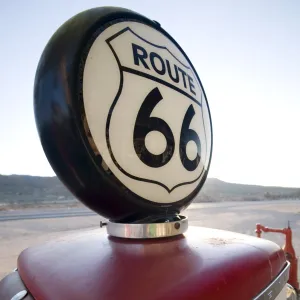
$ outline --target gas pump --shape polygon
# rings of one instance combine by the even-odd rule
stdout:
[[[101,7],[84,11],[65,22],[53,35],[42,53],[36,73],[34,88],[34,111],[37,128],[43,149],[50,164],[58,177],[79,201],[110,221],[99,228],[83,232],[58,240],[24,250],[19,256],[17,271],[9,275],[0,282],[0,299],[79,300],[168,300],[206,299],[211,300],[241,300],[286,299],[286,287],[290,266],[283,250],[273,242],[246,235],[210,228],[189,226],[187,217],[180,213],[190,205],[202,188],[208,174],[212,155],[213,138],[211,117],[207,97],[197,72],[190,59],[178,43],[159,23],[128,9],[113,7]]]

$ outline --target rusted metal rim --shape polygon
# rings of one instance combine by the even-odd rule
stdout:
[[[141,224],[130,224],[110,222],[107,223],[107,233],[111,236],[123,238],[138,239],[162,238],[174,236],[182,234],[188,229],[188,218],[184,216],[180,216],[180,220],[175,221],[171,222],[155,223]]]

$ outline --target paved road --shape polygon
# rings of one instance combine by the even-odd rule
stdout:
[[[35,210],[13,211],[0,212],[0,222],[6,221],[25,220],[35,219],[64,218],[68,217],[89,216],[94,216],[97,214],[88,209],[82,208],[84,209],[78,208],[71,208],[73,209],[55,210],[50,209],[45,211]]]
[[[208,213],[213,216],[216,213],[223,212],[239,211],[243,213],[248,212],[251,210],[260,211],[260,207],[271,206],[277,207],[280,206],[299,206],[298,212],[300,213],[300,200],[287,200],[283,201],[277,200],[279,201],[265,201],[255,202],[251,201],[239,202],[206,203],[194,203],[190,205],[186,212],[182,213],[184,214],[188,213],[190,221],[199,221],[198,218],[199,215]],[[48,209],[44,210],[40,209],[5,211],[0,212],[0,221],[20,220],[33,219],[59,218],[96,215],[97,214],[87,208],[66,208],[64,209]]]
[[[273,201],[251,202],[233,202],[211,203],[196,203],[191,205],[183,214],[187,214],[191,225],[211,227],[239,232],[248,234],[252,234],[256,223],[261,223],[271,227],[285,227],[289,220],[296,236],[300,238],[300,200],[291,200],[287,201]],[[39,219],[78,217],[79,216],[96,216],[96,214],[87,208],[70,208],[68,209],[52,209],[41,211],[41,209],[31,210],[0,212],[0,221]]]
[[[250,235],[254,235],[255,224],[260,223],[266,226],[280,228],[286,227],[289,220],[293,231],[293,235],[294,245],[300,256],[300,200],[279,201],[245,202],[200,203],[192,204],[183,214],[188,216],[190,225],[214,228],[232,231]],[[48,219],[62,218],[70,221],[67,223],[72,224],[72,217],[84,217],[93,216],[93,220],[98,215],[87,208],[71,208],[67,209],[51,209],[45,210],[37,209],[33,210],[13,211],[0,212],[0,222],[21,220]],[[279,234],[268,233],[263,236],[281,245],[284,241],[284,237]],[[98,220],[106,221],[100,215]]]

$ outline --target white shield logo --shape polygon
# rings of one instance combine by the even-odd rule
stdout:
[[[188,196],[197,186],[203,175],[209,161],[210,155],[211,131],[207,105],[199,82],[188,62],[176,46],[161,33],[152,28],[142,24],[133,22],[126,22],[110,27],[96,39],[90,51],[84,71],[84,99],[85,109],[91,133],[99,151],[107,165],[118,179],[128,188],[137,194],[148,200],[163,203],[169,203],[181,200]],[[97,54],[101,50],[103,55],[107,52],[107,60],[101,58],[102,72]],[[96,93],[103,93],[104,89],[111,91],[101,96]],[[95,105],[95,101],[102,102]]]

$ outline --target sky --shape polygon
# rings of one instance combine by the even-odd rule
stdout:
[[[47,42],[60,25],[75,14],[87,9],[100,6],[117,6],[131,9],[159,22],[165,30],[170,33],[186,52],[197,71],[204,87],[210,107],[213,125],[214,143],[212,160],[209,176],[236,183],[300,187],[300,1],[257,0],[245,1],[214,0],[156,1],[125,0],[121,1],[61,0],[42,1],[24,0],[6,1],[0,0],[0,150],[0,174],[24,174],[44,176],[51,176],[55,175],[43,152],[36,129],[33,111],[33,85],[36,68],[41,54]]]

